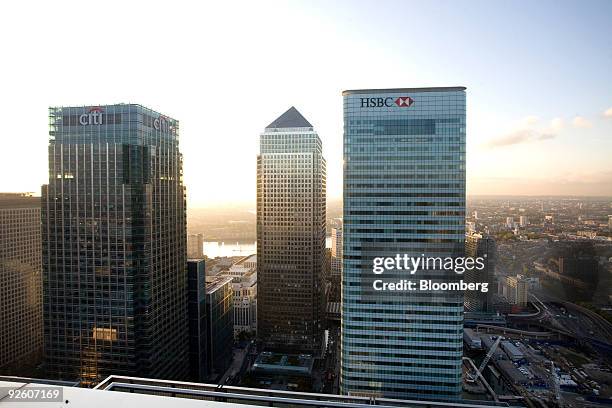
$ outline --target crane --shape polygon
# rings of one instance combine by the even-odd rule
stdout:
[[[490,359],[493,355],[500,343],[503,338],[502,336],[498,336],[496,340],[491,347],[483,360],[481,364],[478,368],[474,374],[468,374],[467,378],[468,382],[475,382],[481,374],[482,371],[486,366]]]

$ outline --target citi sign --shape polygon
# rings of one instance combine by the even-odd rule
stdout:
[[[103,125],[103,109],[100,107],[91,107],[88,112],[83,114],[79,116],[79,124],[84,126],[87,125]]]
[[[360,98],[361,108],[368,107],[410,107],[414,103],[414,99],[408,96],[403,96],[395,98],[393,97],[380,98]]]
[[[159,116],[159,117],[153,120],[153,126],[156,130],[160,130],[162,132],[170,132],[174,129],[173,128],[169,123],[169,122],[168,118],[162,115]]]

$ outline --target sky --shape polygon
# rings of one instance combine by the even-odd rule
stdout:
[[[337,200],[342,194],[342,89],[436,86],[467,86],[467,193],[473,195],[575,195],[612,196],[612,4],[608,1],[220,1],[216,2],[160,1],[4,1],[0,6],[0,109],[3,128],[0,155],[0,191],[38,191],[47,178],[48,106],[139,103],[179,120],[189,208],[255,204],[257,137],[269,123],[293,105],[312,123],[322,139],[328,166],[328,198]]]

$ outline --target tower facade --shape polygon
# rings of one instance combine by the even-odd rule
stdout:
[[[453,399],[460,398],[461,382],[463,303],[462,293],[443,291],[373,291],[373,258],[378,257],[394,257],[398,254],[413,257],[460,257],[464,252],[465,212],[465,87],[450,88],[411,88],[344,91],[344,238],[342,292],[341,355],[341,390],[344,394],[378,396],[394,398]],[[396,269],[377,276],[388,282],[404,279],[427,279],[445,281],[456,279],[453,271],[436,270],[418,271],[415,276]]]
[[[187,304],[186,219],[185,191],[182,179],[182,156],[179,150],[179,122],[140,105],[121,104],[89,107],[54,107],[49,109],[50,133],[48,152],[50,182],[42,187],[43,287],[45,362],[51,376],[62,379],[78,379],[85,385],[94,384],[110,374],[122,374],[142,377],[183,379],[187,376],[188,337]]]
[[[4,374],[31,376],[33,368],[40,363],[42,352],[42,266],[41,262],[40,197],[33,197],[28,194],[16,193],[0,193],[0,372]]]
[[[322,311],[321,282],[325,251],[326,205],[326,163],[323,157],[321,140],[311,125],[293,106],[267,127],[260,137],[260,152],[257,159],[257,200],[258,336],[267,349],[294,352],[315,352],[321,346],[321,327]]]

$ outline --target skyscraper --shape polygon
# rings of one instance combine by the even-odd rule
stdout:
[[[257,160],[257,250],[258,272],[258,336],[267,349],[294,352],[315,352],[321,345],[321,281],[325,250],[326,208],[326,162],[322,155],[322,142],[312,126],[295,108],[291,108],[266,127],[260,138],[260,153]]]
[[[395,398],[458,399],[461,391],[463,297],[461,293],[444,291],[373,291],[372,258],[407,254],[412,257],[448,257],[463,256],[465,225],[465,87],[353,90],[344,92],[344,243],[341,360],[341,390],[343,394],[383,396]],[[389,282],[405,279],[429,279],[440,281],[456,279],[454,271],[420,270],[414,275],[396,269],[377,276]]]
[[[182,156],[179,150],[179,122],[140,105],[120,104],[94,107],[53,107],[49,109],[50,128],[48,153],[49,163],[49,184],[42,187],[44,336],[46,367],[53,377],[65,379],[79,379],[86,385],[99,381],[110,374],[123,374],[143,377],[184,379],[187,373],[188,333],[187,309],[186,215],[185,192],[182,179]]]
[[[33,197],[27,194],[11,193],[0,193],[0,374],[8,374],[28,376],[32,375],[31,369],[39,363],[42,353],[42,299],[40,205],[40,197]]]
[[[189,379],[192,381],[201,382],[205,381],[207,373],[207,338],[206,327],[207,323],[206,314],[206,295],[205,262],[203,259],[189,259],[187,264],[188,272],[188,310],[189,332]]]

